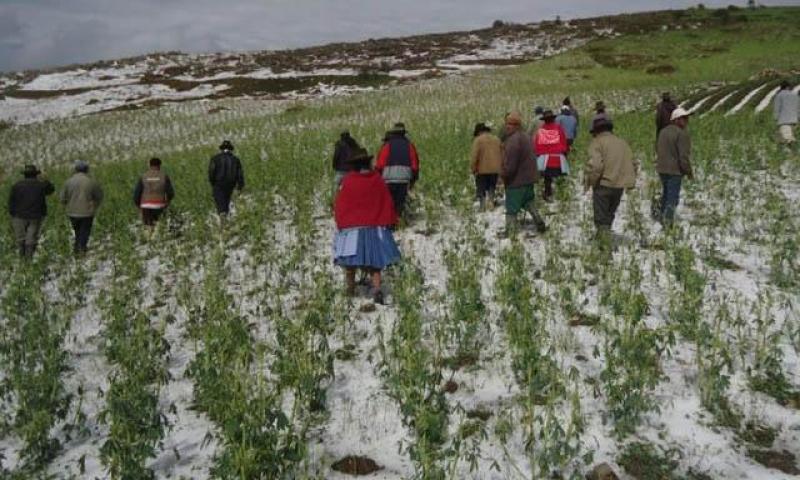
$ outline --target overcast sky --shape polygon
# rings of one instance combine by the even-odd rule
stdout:
[[[112,59],[159,51],[207,52],[290,48],[331,42],[485,27],[496,19],[524,22],[551,19],[557,14],[565,18],[626,11],[688,7],[698,1],[662,0],[617,0],[612,2],[596,0],[93,0],[0,0],[0,72]],[[704,0],[706,6],[722,6],[732,3],[744,5],[747,1],[727,0]],[[800,0],[762,1],[766,4],[800,4]]]

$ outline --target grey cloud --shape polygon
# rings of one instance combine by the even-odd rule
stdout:
[[[291,48],[329,42],[354,40],[488,26],[494,20],[533,21],[552,18],[557,14],[567,17],[584,16],[634,10],[684,7],[695,4],[697,0],[619,0],[615,2],[601,2],[594,0],[497,0],[490,2],[483,0],[325,0],[140,0],[0,0],[0,57],[0,71],[4,71],[60,65],[170,50],[197,52]],[[706,5],[727,5],[731,0],[706,0]]]

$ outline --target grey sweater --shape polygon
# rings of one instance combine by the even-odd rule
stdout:
[[[775,96],[774,103],[774,115],[777,125],[794,125],[798,123],[798,111],[800,108],[800,96],[790,89],[783,89]]]

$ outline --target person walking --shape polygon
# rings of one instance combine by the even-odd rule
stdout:
[[[139,208],[142,220],[144,225],[152,229],[174,197],[175,193],[170,177],[161,170],[162,161],[157,158],[151,158],[149,162],[149,168],[140,178],[135,187],[133,197],[134,204]]]
[[[780,90],[774,99],[774,117],[778,126],[779,141],[784,145],[791,146],[796,143],[796,138],[794,134],[794,129],[798,122],[798,117],[800,106],[800,97],[793,90],[791,84],[787,81],[783,81],[780,86]]]
[[[364,270],[370,275],[372,284],[371,295],[375,303],[382,304],[385,300],[381,289],[382,271],[399,260],[401,256],[391,230],[397,224],[398,218],[388,186],[380,173],[369,168],[371,157],[364,152],[351,157],[348,161],[350,171],[344,177],[334,203],[334,214],[337,231],[334,237],[333,248],[334,264],[345,269],[346,286],[348,295],[355,295],[356,281],[355,276],[358,269]]]
[[[12,227],[20,256],[24,258],[32,258],[37,247],[43,222],[47,214],[47,208],[46,197],[52,194],[55,190],[53,184],[44,178],[40,178],[41,172],[35,165],[26,165],[22,173],[24,178],[13,185],[10,192],[8,204]]]
[[[627,142],[613,134],[613,122],[604,118],[600,118],[593,123],[592,130],[593,138],[589,146],[589,159],[585,165],[584,176],[584,182],[585,192],[592,188],[592,198],[595,226],[597,230],[597,237],[601,239],[609,237],[614,219],[624,191],[635,187],[639,164]]]
[[[576,119],[576,123],[578,124],[580,123],[580,119],[578,111],[574,106],[571,101],[570,97],[568,96],[563,100],[562,105],[568,107],[572,116]]]
[[[503,150],[499,138],[491,133],[491,128],[484,123],[477,123],[474,130],[470,164],[471,171],[475,178],[477,199],[482,211],[485,207],[489,210],[494,209],[494,200],[498,178],[501,170]]]
[[[655,121],[656,125],[656,139],[661,131],[670,124],[672,112],[677,108],[677,106],[672,99],[670,92],[664,92],[662,95],[662,99],[656,108],[656,117]]]
[[[230,204],[234,189],[242,190],[245,185],[244,174],[241,162],[239,158],[233,154],[234,148],[233,144],[229,140],[224,140],[219,148],[220,152],[210,159],[208,171],[208,178],[212,188],[212,192],[218,214],[223,218],[228,215],[230,208]]]
[[[560,114],[555,119],[556,123],[560,125],[566,134],[567,142],[570,147],[573,145],[578,133],[578,128],[577,119],[572,114],[568,106],[562,106]]]
[[[348,173],[348,161],[355,151],[361,149],[361,147],[357,141],[352,137],[349,131],[345,131],[340,134],[340,138],[336,143],[334,148],[333,163],[333,167],[335,174],[335,181],[337,188],[341,183],[342,178]]]
[[[662,224],[667,227],[671,226],[674,221],[675,212],[679,203],[682,180],[685,175],[689,179],[693,179],[693,172],[691,164],[691,140],[687,129],[690,113],[681,108],[676,108],[671,115],[671,123],[660,132],[657,144],[657,153],[656,170],[659,175],[662,185],[661,205],[658,218]]]
[[[88,243],[96,213],[103,199],[103,191],[99,183],[88,175],[90,166],[84,161],[77,161],[74,168],[75,173],[66,181],[61,194],[61,201],[65,206],[66,213],[71,223],[75,235],[74,244],[74,253],[83,255],[88,249]]]
[[[381,174],[389,189],[397,215],[402,218],[405,213],[408,193],[413,187],[419,177],[419,159],[416,147],[407,137],[407,133],[404,124],[400,122],[395,124],[393,128],[387,132],[384,142],[376,158],[375,169]]]
[[[543,174],[545,185],[543,199],[547,202],[551,202],[553,194],[553,183],[555,178],[569,173],[569,166],[566,159],[566,155],[569,151],[569,145],[567,139],[567,135],[564,130],[556,121],[556,117],[551,110],[546,110],[543,115],[544,123],[533,138],[534,152],[537,159],[537,170]]]
[[[505,200],[506,216],[506,236],[512,236],[518,229],[519,225],[517,216],[520,212],[525,211],[529,212],[538,231],[542,233],[546,231],[546,225],[536,209],[534,203],[535,199],[534,184],[538,179],[538,174],[533,154],[530,140],[522,130],[522,118],[518,112],[511,112],[506,119],[505,129],[508,135],[505,144],[502,168],[502,178],[506,188]]]

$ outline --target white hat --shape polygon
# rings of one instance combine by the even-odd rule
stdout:
[[[679,118],[686,117],[690,116],[692,114],[686,110],[682,108],[678,107],[672,112],[670,121],[673,121]]]

